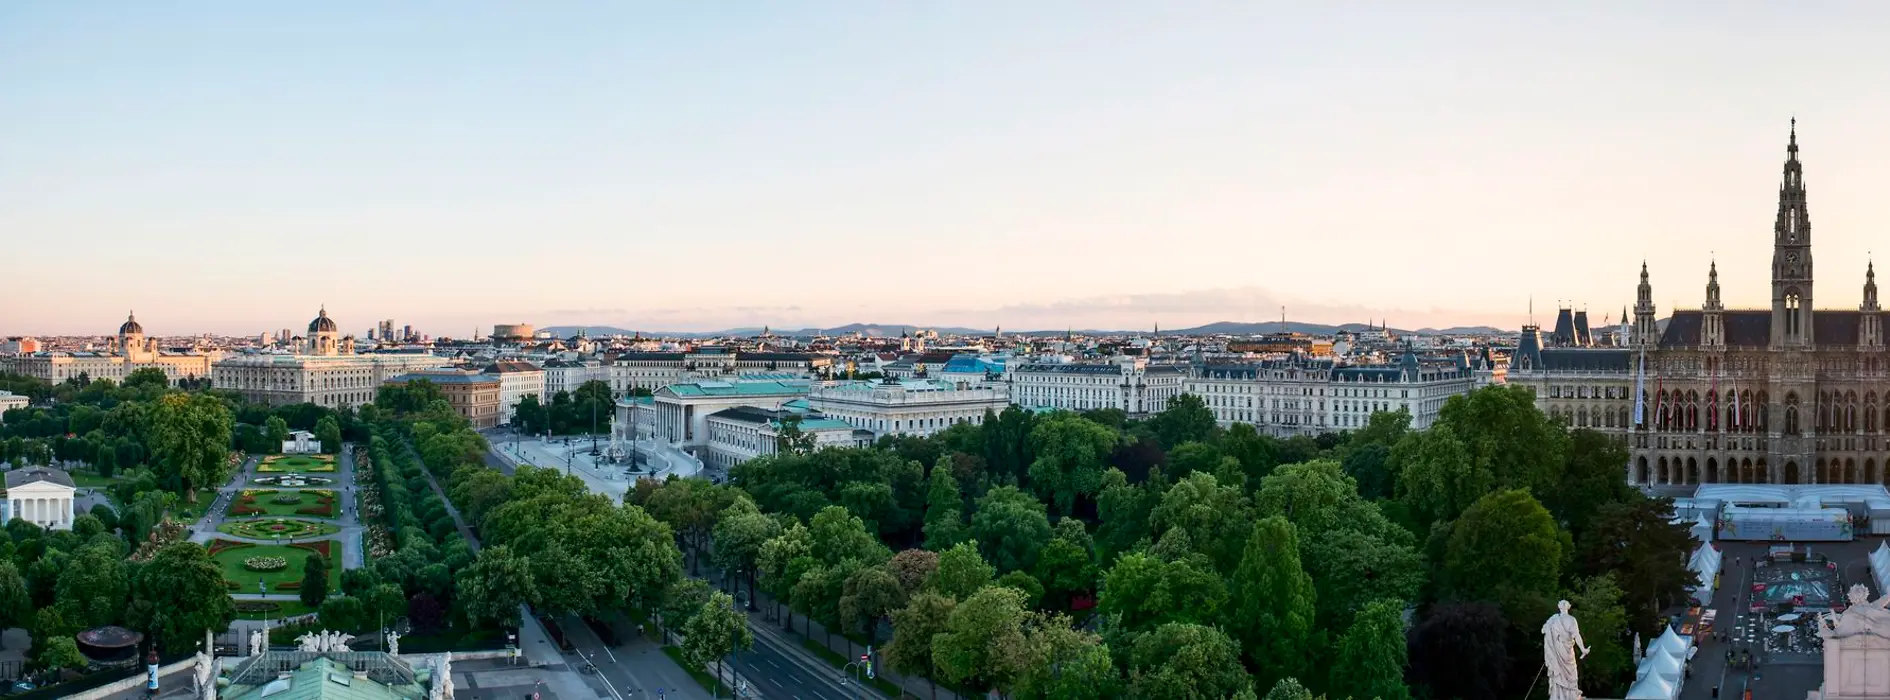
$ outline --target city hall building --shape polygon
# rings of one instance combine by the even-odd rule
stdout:
[[[1844,273],[1862,275],[1855,308],[1817,308],[1814,302],[1812,232],[1794,127],[1788,146],[1779,192],[1770,273],[1771,308],[1729,309],[1722,305],[1716,265],[1710,262],[1701,307],[1674,310],[1663,328],[1657,321],[1649,272],[1643,263],[1626,347],[1600,348],[1576,338],[1545,337],[1536,325],[1525,326],[1508,374],[1509,382],[1533,387],[1538,405],[1552,417],[1616,436],[1631,447],[1627,480],[1644,485],[1719,483],[1819,484],[1890,483],[1890,439],[1886,439],[1886,402],[1890,402],[1890,354],[1885,351],[1882,316],[1872,265]]]

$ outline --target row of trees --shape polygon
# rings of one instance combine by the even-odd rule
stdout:
[[[572,392],[560,391],[552,394],[548,404],[540,401],[536,395],[527,396],[517,404],[514,425],[527,434],[549,434],[558,435],[589,434],[594,431],[602,432],[608,429],[615,407],[612,391],[608,383],[600,380],[588,380]]]
[[[1493,388],[1450,400],[1432,430],[1413,431],[1403,413],[1380,413],[1355,434],[1278,440],[1240,424],[1222,430],[1195,396],[1144,422],[1109,413],[1032,415],[1017,408],[925,438],[893,438],[872,449],[792,450],[737,466],[730,488],[689,480],[640,484],[629,498],[673,529],[693,568],[704,555],[796,612],[871,643],[891,633],[886,655],[893,667],[973,690],[996,689],[1018,697],[1237,696],[1291,684],[1338,697],[1409,698],[1414,684],[1435,697],[1493,698],[1522,689],[1540,652],[1536,629],[1560,597],[1574,601],[1595,649],[1583,678],[1598,695],[1626,681],[1630,632],[1655,633],[1661,608],[1684,600],[1690,536],[1669,521],[1669,504],[1628,489],[1621,475],[1626,450],[1602,435],[1550,422],[1523,389]],[[1417,613],[1407,633],[1404,612]]]

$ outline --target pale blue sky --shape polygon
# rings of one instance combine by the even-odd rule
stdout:
[[[1890,4],[1863,2],[1482,3],[1054,2],[917,3],[44,2],[0,4],[0,273],[0,334],[107,331],[132,307],[150,332],[251,332],[305,324],[320,303],[354,334],[387,316],[444,335],[513,320],[687,330],[765,323],[780,327],[867,321],[1031,328],[1168,326],[1279,316],[1336,323],[1388,316],[1395,326],[1520,322],[1532,294],[1541,318],[1561,298],[1613,315],[1631,298],[1641,258],[1651,261],[1659,306],[1699,304],[1709,250],[1716,250],[1729,305],[1763,304],[1776,188],[1789,117],[1799,116],[1823,306],[1855,307],[1866,253],[1890,228]]]

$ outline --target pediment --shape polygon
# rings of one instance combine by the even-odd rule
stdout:
[[[68,496],[75,492],[74,488],[55,483],[44,481],[38,481],[18,486],[8,487],[5,491],[9,497],[17,498],[23,496]]]

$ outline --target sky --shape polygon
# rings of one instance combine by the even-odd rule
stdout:
[[[999,1],[881,3],[793,2],[0,3],[0,319],[0,334],[109,333],[131,309],[151,334],[248,333],[305,325],[320,307],[356,335],[384,317],[442,336],[508,322],[691,331],[766,324],[781,328],[865,322],[1017,329],[1182,327],[1221,320],[1388,321],[1395,327],[1487,324],[1510,328],[1571,302],[1600,320],[1631,304],[1641,261],[1649,263],[1659,312],[1702,303],[1708,260],[1717,260],[1728,306],[1767,306],[1771,229],[1789,119],[1798,118],[1822,307],[1856,308],[1866,260],[1890,226],[1890,89],[1890,4],[1871,2],[1378,3]]]

